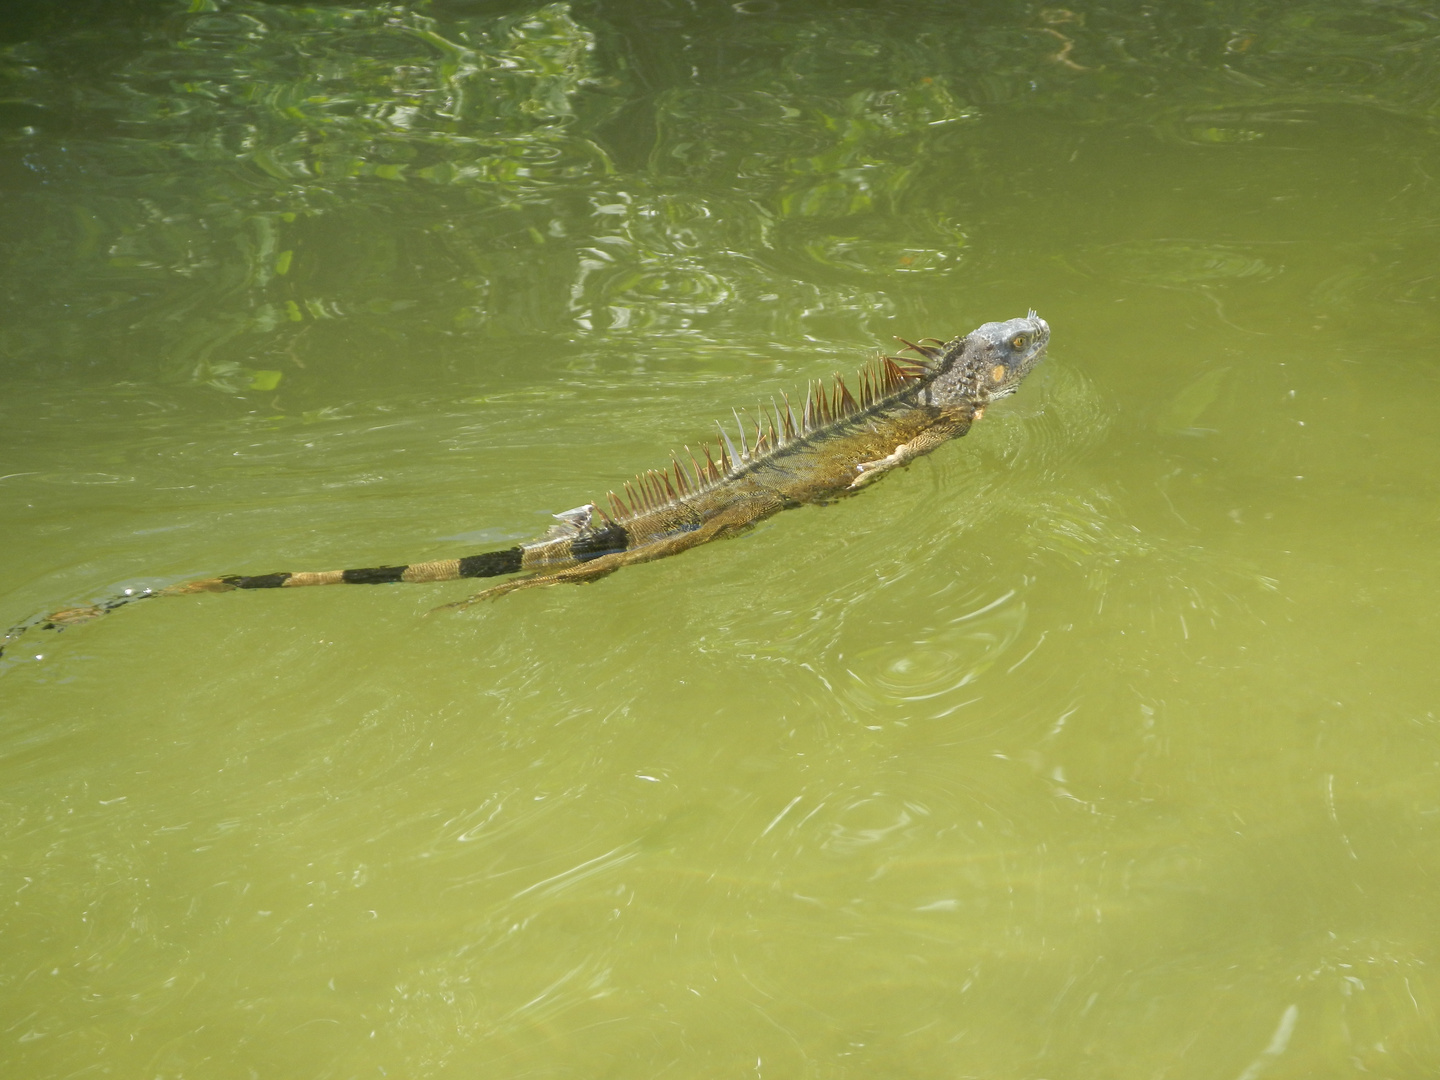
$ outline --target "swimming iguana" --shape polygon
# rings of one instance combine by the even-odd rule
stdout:
[[[722,426],[716,452],[703,447],[704,465],[691,454],[689,471],[672,455],[672,468],[650,471],[625,484],[625,499],[610,491],[607,508],[592,502],[555,516],[561,522],[540,538],[514,547],[464,557],[405,565],[331,571],[222,576],[118,596],[99,604],[60,611],[36,621],[45,628],[59,628],[96,617],[135,600],[166,595],[315,585],[432,582],[529,572],[446,607],[459,607],[533,586],[593,581],[626,565],[656,560],[741,531],[778,512],[806,504],[823,504],[854,493],[952,438],[963,436],[993,399],[1009,394],[1043,356],[1049,339],[1049,326],[1032,311],[1024,318],[987,324],[951,342],[904,343],[920,360],[886,357],[860,374],[857,398],[837,376],[832,387],[814,383],[798,418],[788,403],[748,419],[752,438],[737,413],[739,449]]]

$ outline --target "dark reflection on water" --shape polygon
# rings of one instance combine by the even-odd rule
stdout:
[[[1045,9],[1018,20],[1011,9],[910,4],[884,12],[827,6],[650,10],[556,4],[487,15],[382,3],[362,8],[207,3],[54,28],[8,48],[6,288],[19,315],[3,329],[8,365],[55,374],[192,381],[241,395],[366,375],[403,350],[409,378],[497,377],[514,359],[495,344],[543,337],[548,352],[597,331],[707,340],[878,337],[897,311],[890,293],[920,288],[918,276],[986,275],[997,254],[969,238],[995,198],[1031,200],[1044,183],[1022,133],[976,132],[975,124],[1037,113],[1073,122],[1075,148],[1092,126],[1140,125],[1197,146],[1278,146],[1318,121],[1317,106],[1356,101],[1423,121],[1435,110],[1433,29],[1422,6],[1340,13],[1325,4],[1235,9],[1223,24],[1191,25],[1187,17],[1142,6]],[[1236,253],[1170,244],[1157,274],[1197,287],[1241,273]],[[1138,250],[1125,259],[1149,281],[1157,272]]]

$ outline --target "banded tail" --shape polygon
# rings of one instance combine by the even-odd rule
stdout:
[[[314,572],[280,572],[253,576],[229,575],[186,582],[156,590],[130,590],[95,604],[64,609],[11,628],[0,641],[0,655],[29,629],[61,629],[98,618],[133,602],[151,598],[209,592],[341,584],[359,584],[424,583],[499,576],[518,572],[522,569],[523,548],[518,546],[464,557],[403,565]]]
[[[518,546],[465,557],[403,565],[314,572],[282,572],[252,576],[232,575],[195,581],[163,590],[161,596],[201,592],[221,592],[236,589],[256,589],[341,584],[361,584],[424,583],[496,576],[518,572],[522,567],[523,548]]]
[[[736,420],[739,448],[722,425],[715,449],[702,444],[703,463],[687,448],[689,470],[673,454],[670,468],[648,471],[623,485],[625,496],[608,492],[609,513],[594,501],[553,516],[560,522],[545,534],[520,545],[464,557],[403,565],[316,572],[228,575],[138,591],[29,620],[0,638],[0,650],[32,627],[59,629],[99,617],[136,600],[186,594],[338,584],[424,583],[522,574],[448,607],[460,607],[527,588],[594,581],[623,566],[664,558],[715,539],[737,535],[780,510],[847,497],[952,438],[964,435],[993,399],[1008,395],[1045,354],[1050,327],[1032,311],[1025,318],[985,324],[962,338],[901,343],[921,359],[885,356],[860,373],[855,394],[838,375],[832,385],[812,382],[802,409],[793,410],[788,397]]]

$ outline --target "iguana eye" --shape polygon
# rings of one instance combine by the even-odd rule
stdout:
[[[1004,365],[995,365],[991,370],[990,374],[992,381],[997,383],[1004,380],[1006,373],[1006,369]]]
[[[1027,344],[1027,339],[1025,335],[1021,334],[1014,337],[1010,343],[1013,348],[1018,351],[1024,349]]]

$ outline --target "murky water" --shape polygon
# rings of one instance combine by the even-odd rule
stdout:
[[[918,4],[859,10],[824,3],[274,6],[203,1],[138,9],[95,6],[0,24],[0,241],[6,246],[0,413],[0,622],[190,577],[416,561],[508,543],[712,431],[712,419],[920,336],[947,337],[1036,307],[1054,329],[1046,364],[966,437],[845,504],[782,514],[751,535],[606,579],[425,617],[468,585],[303,590],[163,599],[63,633],[32,632],[0,660],[0,1060],[6,1077],[116,1076],[1423,1077],[1440,1073],[1440,717],[1435,669],[1440,379],[1440,22],[1430,4],[1041,9]]]

